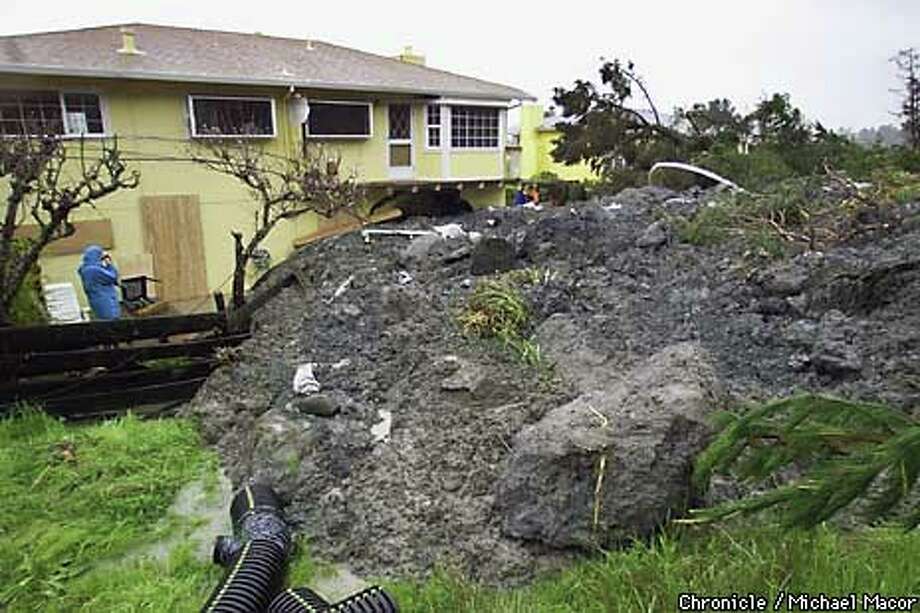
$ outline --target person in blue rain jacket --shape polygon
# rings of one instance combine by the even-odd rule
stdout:
[[[95,319],[104,320],[112,320],[120,318],[121,312],[117,290],[118,280],[118,271],[110,256],[99,245],[90,245],[84,249],[82,263],[78,270],[82,283],[84,291],[87,297]]]

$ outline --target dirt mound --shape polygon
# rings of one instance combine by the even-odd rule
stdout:
[[[289,263],[297,280],[259,311],[253,336],[235,362],[216,370],[188,410],[200,418],[205,436],[219,447],[232,480],[268,478],[290,503],[289,514],[310,537],[313,552],[371,576],[426,574],[437,564],[453,565],[477,580],[506,584],[522,581],[575,555],[504,535],[496,498],[498,481],[519,431],[575,398],[594,378],[621,373],[669,346],[692,340],[709,355],[717,378],[736,399],[764,398],[807,389],[886,401],[906,407],[920,402],[919,229],[904,224],[896,233],[864,245],[845,245],[823,254],[811,253],[770,265],[743,258],[741,245],[702,248],[679,243],[667,216],[692,213],[710,200],[707,193],[676,194],[655,187],[626,191],[604,201],[545,211],[510,209],[477,212],[449,219],[471,233],[504,240],[509,249],[478,250],[469,236],[451,239],[351,234],[308,246]],[[531,310],[528,328],[555,369],[552,376],[525,365],[496,344],[464,337],[455,320],[479,279],[470,272],[503,263],[510,251],[515,267],[552,271],[523,291]],[[291,386],[299,365],[313,363],[321,398],[304,399]],[[386,228],[418,231],[446,221],[414,218]]]

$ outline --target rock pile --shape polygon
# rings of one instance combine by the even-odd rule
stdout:
[[[232,480],[267,478],[289,502],[288,513],[310,537],[311,551],[370,576],[424,574],[440,563],[487,582],[509,584],[570,560],[576,546],[611,545],[622,539],[645,535],[690,503],[687,477],[693,456],[707,441],[706,416],[713,410],[749,399],[762,399],[807,389],[912,406],[920,401],[920,226],[905,224],[887,237],[773,264],[744,259],[740,245],[699,248],[681,243],[668,217],[691,214],[710,197],[705,193],[677,194],[658,188],[646,188],[566,209],[477,211],[452,219],[468,232],[457,237],[348,234],[306,247],[288,263],[296,280],[257,313],[255,332],[236,361],[216,370],[187,411],[200,419],[206,439],[217,446]],[[523,289],[530,312],[529,330],[552,371],[528,368],[499,345],[465,337],[455,320],[480,278],[508,268],[538,268],[542,280]],[[304,395],[292,390],[297,368],[310,362],[320,391]],[[389,227],[413,231],[430,230],[433,220],[413,218]]]

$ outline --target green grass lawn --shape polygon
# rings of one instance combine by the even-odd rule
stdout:
[[[180,544],[162,561],[133,557],[127,554],[189,527],[166,517],[168,508],[182,486],[201,477],[216,479],[216,456],[203,448],[192,424],[182,420],[141,420],[132,417],[86,426],[67,426],[34,411],[0,423],[0,610],[19,611],[197,611],[222,573],[207,560],[197,559],[189,547]],[[684,528],[628,550],[595,556],[560,575],[545,578],[524,589],[501,591],[477,587],[444,572],[425,582],[386,584],[405,611],[533,612],[674,611],[679,593],[690,591],[707,595],[753,592],[771,596],[777,591],[843,594],[851,592],[879,592],[892,595],[920,594],[920,533],[883,529],[845,534],[826,527],[810,532],[784,533],[770,526]],[[317,570],[302,546],[288,573],[291,585],[307,584]]]

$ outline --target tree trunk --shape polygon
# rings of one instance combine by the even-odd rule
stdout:
[[[242,234],[235,232],[231,232],[234,240],[235,261],[233,277],[232,298],[232,304],[235,309],[242,307],[245,302],[245,276],[246,266],[248,258],[244,249],[242,239]]]

